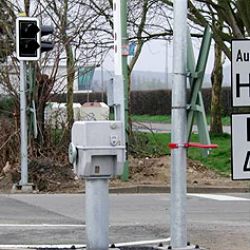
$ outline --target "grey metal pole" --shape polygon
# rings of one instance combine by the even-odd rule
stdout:
[[[22,186],[24,186],[28,185],[28,154],[27,145],[28,147],[27,140],[27,118],[26,109],[27,111],[26,96],[27,83],[26,74],[26,62],[24,61],[20,61],[20,124],[21,144],[21,180],[19,184]]]
[[[107,250],[109,247],[108,231],[109,227],[109,203],[108,182],[108,178],[103,178],[99,177],[97,178],[86,178],[85,182],[86,196],[86,223],[87,245],[87,250]]]
[[[173,70],[172,105],[172,142],[180,144],[178,149],[172,149],[171,180],[171,246],[174,248],[182,248],[187,246],[187,233],[186,210],[186,150],[187,149],[180,145],[187,141],[187,127],[186,104],[186,83],[187,61],[187,16],[187,0],[174,0],[174,36],[173,59]]]

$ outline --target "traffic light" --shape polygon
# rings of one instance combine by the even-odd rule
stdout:
[[[50,34],[53,34],[54,30],[53,26],[44,25],[40,25],[38,18],[30,17],[19,17],[16,21],[16,48],[17,58],[20,60],[32,61],[39,60],[41,53],[52,50],[54,46],[54,43],[50,41],[42,41],[41,38],[42,36],[46,36]]]
[[[41,29],[40,33],[41,33],[40,35],[41,37],[46,36],[52,34],[53,34],[54,30],[54,27],[51,25],[41,25]],[[46,52],[52,50],[54,46],[54,42],[52,41],[45,41],[41,40],[41,53]]]
[[[30,61],[39,60],[40,56],[40,23],[38,19],[37,18],[29,17],[18,17],[16,21],[16,46],[17,58],[20,60],[25,60]]]

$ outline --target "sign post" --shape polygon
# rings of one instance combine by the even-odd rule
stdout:
[[[250,180],[250,114],[234,113],[231,117],[231,143],[231,153],[232,161],[231,159],[232,169],[232,180]],[[232,108],[245,107],[250,107],[250,40],[246,39],[240,40],[232,40],[232,55],[231,68],[232,90]]]

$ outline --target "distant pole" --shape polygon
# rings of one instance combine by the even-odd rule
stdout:
[[[102,51],[102,56],[101,71],[101,82],[102,96],[101,100],[103,103],[104,99],[104,91],[105,93],[104,84],[104,77],[103,73],[104,75],[103,68],[103,53]]]
[[[168,90],[170,86],[168,85],[170,85],[169,82],[169,76],[168,78],[169,73],[168,60],[169,62],[168,57],[169,55],[168,50],[169,40],[166,40],[166,44],[165,46],[166,50],[165,55],[165,85],[167,88]]]
[[[187,232],[186,209],[186,169],[187,165],[186,152],[186,148],[181,145],[187,141],[187,122],[186,107],[187,103],[186,98],[186,83],[187,61],[187,0],[174,0],[174,25],[173,60],[173,74],[172,97],[172,142],[179,144],[178,148],[172,150],[171,173],[171,246],[174,248],[186,248],[187,244]]]
[[[26,70],[26,62],[21,60],[20,63],[20,125],[21,145],[21,180],[19,184],[22,186],[27,186],[28,184],[28,153],[27,146],[28,148],[27,139],[27,116],[26,111],[27,107],[26,100],[26,91],[27,87]]]

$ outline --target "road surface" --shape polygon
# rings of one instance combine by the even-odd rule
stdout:
[[[23,195],[21,194],[9,195],[1,194],[0,199],[0,248],[13,247],[21,247],[21,245],[59,245],[63,244],[70,245],[82,245],[86,243],[85,238],[84,194],[41,194]],[[188,195],[188,235],[191,242],[207,248],[216,250],[220,249],[231,250],[250,250],[250,193],[220,194],[222,195],[192,194]],[[110,194],[110,242],[121,243],[139,241],[163,239],[169,240],[170,233],[169,230],[169,218],[170,194]]]

